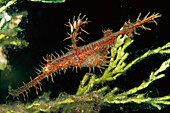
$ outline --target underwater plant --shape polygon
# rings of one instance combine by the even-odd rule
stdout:
[[[4,51],[7,51],[7,48],[11,48],[11,45],[14,48],[18,47],[19,48],[27,47],[28,46],[28,42],[24,40],[24,39],[17,36],[18,33],[23,31],[24,30],[17,26],[20,24],[20,23],[23,17],[27,16],[27,11],[17,12],[18,13],[9,14],[10,11],[7,12],[7,9],[17,1],[15,0],[11,1],[8,2],[6,1],[0,1],[0,3],[5,3],[7,2],[7,4],[3,5],[0,9],[0,40],[0,46],[1,50],[0,55],[0,70],[4,70],[7,66],[7,63],[8,61],[5,54],[4,55]]]
[[[66,1],[64,0],[27,0],[30,1],[37,2],[50,3],[62,3]]]

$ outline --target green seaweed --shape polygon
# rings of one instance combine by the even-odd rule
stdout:
[[[27,12],[25,11],[13,14],[9,14],[7,11],[7,10],[9,7],[17,2],[17,0],[12,0],[10,1],[0,1],[0,3],[7,3],[1,7],[0,10],[0,41],[0,49],[1,47],[0,56],[0,70],[3,70],[7,68],[8,61],[5,54],[4,54],[8,49],[9,47],[13,46],[14,50],[16,47],[20,48],[27,47],[29,43],[22,38],[18,37],[18,33],[23,31],[24,30],[19,27],[18,26],[21,21],[23,17],[27,15]]]
[[[37,2],[50,3],[64,3],[66,1],[64,0],[27,0],[30,1]]]

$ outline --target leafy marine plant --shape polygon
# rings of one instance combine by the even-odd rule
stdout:
[[[16,2],[16,0],[12,0],[14,1],[0,1],[0,3],[2,6],[0,9],[0,70],[4,70],[7,66],[7,59],[5,53],[4,55],[4,51],[8,51],[5,49],[13,46],[13,48],[17,48],[16,47],[20,48],[28,46],[28,42],[24,40],[24,39],[17,36],[17,34],[23,31],[24,30],[17,26],[20,24],[20,23],[23,17],[27,16],[27,12],[25,11],[20,12],[16,12],[12,14],[9,14],[10,11],[7,11],[8,8]],[[3,5],[2,4],[7,2],[7,4]]]
[[[17,26],[19,25],[19,24],[22,20],[22,18],[27,16],[27,11],[16,12],[12,14],[8,13],[10,12],[9,7],[15,4],[19,1],[20,2],[22,2],[22,0],[0,0],[0,5],[2,5],[2,7],[0,9],[0,42],[0,70],[3,70],[8,67],[7,66],[8,61],[6,57],[6,54],[4,54],[6,50],[5,48],[7,48],[11,46],[14,46],[14,48],[19,47],[19,48],[26,47],[28,46],[28,42],[21,38],[16,35],[24,30]],[[66,1],[64,0],[27,0],[30,1],[36,2],[51,3],[62,3]],[[9,11],[6,10],[8,9]],[[11,10],[12,12],[12,9]]]
[[[27,0],[30,1],[37,2],[50,3],[62,3],[66,1],[64,0]]]

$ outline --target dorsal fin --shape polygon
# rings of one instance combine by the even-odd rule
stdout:
[[[81,18],[80,19],[81,14],[81,12],[77,18],[77,20],[74,20],[75,18],[75,16],[73,17],[73,22],[71,23],[69,18],[68,26],[66,23],[65,25],[69,27],[70,27],[71,33],[68,33],[69,37],[65,38],[64,41],[68,39],[71,39],[72,45],[70,46],[72,49],[76,49],[77,47],[76,43],[77,43],[79,39],[83,41],[84,41],[79,35],[83,32],[88,33],[86,34],[90,34],[82,28],[85,26],[82,26],[89,23],[87,22],[91,22],[87,20],[89,19],[87,17],[84,21],[83,19],[84,19],[86,15],[85,15]]]

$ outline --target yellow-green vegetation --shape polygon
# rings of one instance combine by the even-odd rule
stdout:
[[[30,1],[37,2],[50,3],[64,3],[66,1],[64,0],[27,0]]]
[[[7,48],[11,47],[11,45],[16,48],[16,47],[20,48],[28,46],[28,42],[26,42],[23,38],[17,37],[18,32],[22,32],[23,30],[19,27],[18,26],[21,21],[23,17],[27,15],[27,12],[25,11],[20,12],[12,14],[9,14],[7,11],[7,10],[10,6],[15,4],[17,0],[12,0],[10,1],[6,0],[2,0],[0,3],[2,6],[0,9],[0,70],[4,70],[7,66],[7,62],[6,55],[5,56],[4,51],[7,51]],[[6,3],[7,4],[3,5],[2,4]]]
[[[10,47],[12,47],[8,45],[11,45],[15,47],[19,47],[20,48],[28,46],[28,42],[23,39],[19,37],[17,37],[18,32],[22,32],[24,30],[19,27],[18,26],[24,16],[27,16],[27,11],[24,11],[13,14],[9,14],[7,11],[7,9],[11,9],[9,8],[11,5],[15,5],[17,2],[17,1],[21,2],[23,0],[0,0],[0,4],[2,7],[0,9],[0,70],[4,70],[7,66],[7,62],[8,62],[5,54],[4,54],[5,48]],[[27,0],[30,1],[36,2],[51,3],[63,3],[66,1],[64,0]]]
[[[115,80],[122,75],[135,64],[141,61],[147,57],[152,55],[155,54],[169,54],[170,52],[170,42],[161,47],[159,47],[153,50],[149,50],[139,57],[135,59],[131,62],[128,64],[125,63],[125,61],[128,57],[129,53],[126,53],[124,50],[134,41],[130,39],[124,40],[122,40],[121,35],[118,39],[117,37],[117,42],[115,46],[111,50],[111,56],[113,56],[114,57],[110,59],[110,63],[109,66],[105,71],[101,77],[97,77],[96,75],[89,76],[89,74],[86,74],[83,79],[80,85],[76,95],[82,95],[87,94],[87,93],[92,91],[96,85],[101,84],[107,81],[111,81]],[[144,81],[138,86],[122,93],[118,94],[117,93],[117,92],[119,88],[117,87],[114,88],[106,94],[104,93],[109,90],[107,86],[104,86],[100,89],[96,90],[99,94],[104,95],[103,98],[103,103],[107,103],[109,104],[114,103],[116,104],[134,102],[139,104],[142,103],[149,103],[160,110],[161,110],[161,106],[160,104],[166,105],[170,105],[170,95],[169,95],[162,97],[153,98],[149,97],[146,97],[146,92],[144,93],[140,93],[138,94],[137,92],[148,87],[152,82],[162,78],[166,75],[164,74],[159,74],[162,72],[167,69],[170,65],[170,59],[167,59],[169,60],[163,62],[159,69],[158,69],[150,74],[147,81]],[[89,80],[88,84],[84,86],[84,85],[88,79]],[[123,38],[127,38],[125,35]]]

